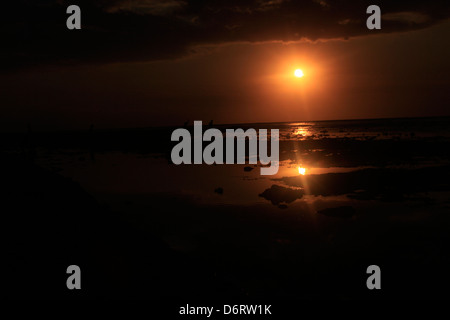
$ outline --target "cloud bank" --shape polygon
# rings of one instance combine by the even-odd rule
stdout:
[[[426,28],[450,17],[450,2],[446,0],[428,1],[378,1],[383,17],[381,30],[374,31],[366,29],[366,9],[374,1],[309,0],[305,1],[283,0],[254,0],[250,1],[222,0],[199,1],[179,0],[95,0],[91,1],[39,0],[15,0],[4,4],[1,13],[1,35],[2,45],[0,71],[4,72],[46,64],[67,64],[145,61],[179,58],[193,53],[198,45],[218,45],[225,43],[242,42],[320,40],[344,38],[373,34],[411,31]],[[68,30],[66,26],[66,7],[71,4],[79,5],[82,12],[82,30]]]

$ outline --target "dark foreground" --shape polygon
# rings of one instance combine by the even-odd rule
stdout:
[[[311,216],[306,205],[300,205],[276,214],[265,206],[199,206],[186,199],[158,195],[147,209],[156,215],[130,215],[112,211],[100,205],[74,182],[21,160],[3,158],[2,163],[3,206],[2,211],[3,263],[5,279],[1,293],[8,297],[49,298],[164,298],[175,297],[183,299],[262,298],[270,299],[313,298],[449,298],[449,205],[435,206],[422,199],[417,200],[410,211],[417,215],[401,212],[403,204],[360,208],[348,214],[333,216],[333,211]],[[162,232],[178,235],[188,235],[194,249],[187,253],[172,249],[150,231],[160,228],[170,228]],[[378,292],[369,291],[365,285],[367,265],[378,264],[383,270],[382,290]],[[72,264],[78,264],[83,272],[82,291],[67,291],[65,269]],[[423,206],[429,210],[429,214],[421,214]]]
[[[299,145],[305,152],[304,158],[332,166],[351,162],[370,167],[347,172],[277,177],[255,186],[255,202],[225,202],[233,188],[222,183],[225,176],[219,176],[212,182],[215,187],[197,195],[165,191],[131,192],[135,185],[121,175],[116,184],[128,192],[105,194],[84,190],[94,187],[110,190],[105,179],[85,186],[76,181],[84,181],[80,175],[54,172],[49,165],[43,165],[28,150],[1,155],[0,171],[1,175],[2,296],[8,298],[104,299],[113,298],[143,298],[186,303],[197,300],[273,301],[299,299],[448,299],[450,280],[450,204],[448,196],[450,191],[449,141],[434,138],[415,141],[363,141],[333,140],[304,141]],[[80,266],[82,273],[82,290],[68,290],[66,286],[66,268],[72,264]],[[376,264],[382,269],[381,290],[367,290],[367,266]],[[90,162],[102,163],[101,156],[93,154],[87,144],[83,158],[77,154],[75,164]],[[183,182],[163,172],[166,180],[144,180],[145,184],[160,184],[159,188]],[[192,188],[207,183],[205,174],[190,180]],[[283,157],[289,159],[291,140],[281,145]],[[246,182],[255,170],[239,168]],[[165,146],[154,145],[164,157]],[[325,155],[314,159],[313,149]],[[167,172],[175,171],[166,160]],[[138,151],[119,148],[121,153]],[[56,141],[51,148],[62,148]],[[113,144],[103,140],[103,147]]]

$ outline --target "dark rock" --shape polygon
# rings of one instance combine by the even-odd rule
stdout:
[[[272,185],[271,188],[267,189],[262,193],[259,196],[264,198],[270,201],[274,205],[278,205],[283,202],[290,203],[298,199],[302,198],[304,191],[300,189],[295,189],[276,185]]]

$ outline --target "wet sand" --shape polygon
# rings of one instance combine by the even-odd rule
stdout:
[[[33,147],[12,148],[1,156],[3,204],[2,243],[7,256],[4,273],[8,277],[2,293],[7,296],[48,298],[180,298],[219,299],[228,298],[297,299],[448,298],[450,257],[449,250],[450,197],[449,142],[446,138],[360,139],[329,138],[313,139],[286,139],[281,142],[282,167],[276,176],[262,177],[249,165],[213,166],[174,166],[167,158],[168,146],[144,134],[140,141],[129,143],[137,133],[129,132],[117,140],[118,134],[98,133],[95,151],[89,150],[83,135],[67,134],[73,138],[61,141],[61,135],[36,135]],[[84,273],[82,294],[72,294],[64,288],[66,274],[59,271],[71,264],[79,264]],[[382,291],[371,291],[366,288],[366,267],[372,264],[380,265],[382,272]],[[298,166],[306,167],[306,175],[299,174]],[[37,273],[29,273],[30,265]]]

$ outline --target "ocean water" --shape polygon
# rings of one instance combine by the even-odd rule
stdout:
[[[111,261],[128,266],[126,274],[137,274],[136,270],[149,270],[148,266],[165,261],[155,257],[152,245],[135,234],[154,236],[176,252],[182,252],[207,270],[198,272],[224,278],[250,297],[304,297],[311,298],[336,296],[342,299],[368,297],[373,298],[372,292],[365,287],[367,265],[381,265],[384,285],[382,292],[393,298],[409,296],[415,298],[441,294],[442,283],[449,283],[450,163],[449,118],[428,118],[424,119],[397,119],[220,125],[219,129],[233,128],[280,129],[280,169],[275,176],[260,176],[259,165],[174,165],[170,160],[172,127],[71,132],[31,133],[6,139],[11,153],[16,153],[29,157],[34,163],[67,179],[52,179],[52,174],[38,175],[73,187],[62,192],[76,192],[70,203],[59,201],[52,210],[57,213],[42,221],[52,229],[65,230],[83,218],[83,228],[67,234],[76,241],[85,237],[85,231],[97,220],[93,231],[95,242],[89,242],[86,248],[94,248],[94,258],[104,260],[101,270],[110,270]],[[47,213],[45,206],[39,212],[31,209],[40,197],[39,190],[32,190],[29,208],[17,216],[8,212],[7,217],[16,217],[21,222]],[[80,194],[101,204],[93,209],[84,203],[76,205]],[[56,229],[47,221],[64,221],[63,227],[55,223]],[[149,254],[148,264],[142,264],[141,256]],[[51,204],[53,194],[44,194]],[[115,268],[107,279],[117,276]],[[112,224],[107,222],[118,217],[118,223]],[[42,236],[42,228],[37,228],[38,236]]]
[[[265,123],[233,125],[233,127],[239,126],[243,128],[252,127],[256,129],[263,128],[280,130],[280,140],[305,140],[338,139],[370,140],[375,139],[381,140],[394,139],[411,140],[422,139],[450,139],[450,117],[435,117],[433,118],[410,118],[376,119],[350,120],[311,121],[299,122]]]
[[[78,182],[91,194],[110,199],[117,199],[121,196],[159,194],[190,198],[199,203],[216,204],[268,204],[268,200],[259,195],[274,185],[290,188],[304,189],[306,193],[301,201],[314,197],[345,197],[349,195],[333,188],[333,192],[308,192],[301,183],[292,183],[292,179],[317,179],[332,174],[342,174],[339,178],[344,182],[348,179],[359,180],[351,173],[378,169],[382,175],[386,170],[411,173],[424,168],[446,168],[450,163],[450,118],[386,119],[251,124],[220,125],[212,126],[224,131],[228,128],[280,129],[280,165],[278,173],[272,176],[261,176],[259,165],[173,165],[170,160],[170,134],[175,128],[150,128],[97,131],[93,137],[84,133],[47,134],[35,137],[36,161],[40,165],[57,172]],[[447,169],[439,169],[428,174],[437,174]]]

